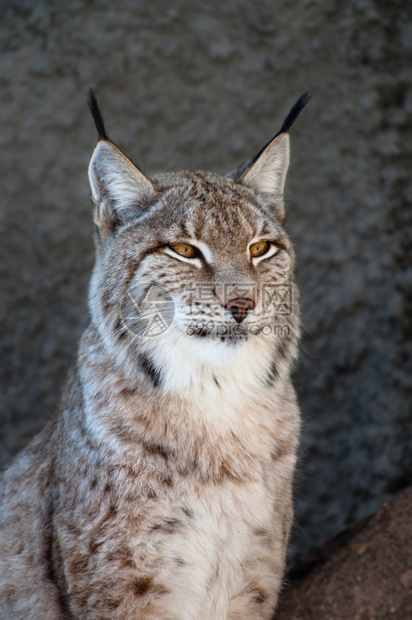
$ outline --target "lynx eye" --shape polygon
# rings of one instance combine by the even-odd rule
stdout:
[[[197,253],[196,248],[195,248],[189,244],[183,243],[180,243],[173,245],[172,248],[177,254],[186,258],[192,258],[196,257]]]
[[[268,252],[271,246],[270,242],[266,241],[260,241],[253,244],[249,247],[249,252],[252,257],[258,257],[262,256]]]

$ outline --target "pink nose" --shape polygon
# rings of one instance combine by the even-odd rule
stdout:
[[[250,298],[241,297],[230,300],[225,307],[230,311],[234,319],[240,324],[246,317],[249,310],[254,310],[256,303]]]

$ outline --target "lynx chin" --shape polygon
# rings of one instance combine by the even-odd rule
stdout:
[[[298,295],[294,281],[294,250],[283,227],[284,215],[283,191],[289,162],[289,130],[310,96],[305,93],[292,108],[276,136],[252,158],[224,176],[203,172],[183,172],[145,176],[108,137],[96,99],[91,91],[88,102],[100,137],[88,167],[94,210],[96,261],[89,289],[90,322],[81,339],[75,366],[69,373],[59,413],[2,474],[0,480],[0,617],[5,620],[246,620],[271,619],[280,590],[293,511],[291,491],[299,432],[299,411],[290,377],[299,335]],[[153,306],[157,310],[155,325],[149,326]]]

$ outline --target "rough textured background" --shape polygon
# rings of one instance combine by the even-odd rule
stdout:
[[[411,480],[412,300],[412,151],[412,4],[410,0],[301,1],[297,4],[282,0],[179,1],[171,3],[150,0],[89,3],[83,0],[37,0],[1,0],[0,5],[0,243],[1,331],[0,410],[1,460],[6,462],[43,424],[55,409],[65,372],[74,358],[77,340],[86,319],[86,290],[93,257],[87,163],[95,144],[95,134],[85,104],[85,90],[91,85],[97,89],[111,136],[149,172],[184,167],[224,170],[254,153],[276,131],[290,105],[309,86],[316,94],[292,134],[292,164],[288,182],[288,226],[297,248],[304,326],[301,360],[296,375],[305,424],[297,492],[297,523],[294,547],[305,552],[374,509]]]

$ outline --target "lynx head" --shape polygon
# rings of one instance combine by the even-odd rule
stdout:
[[[96,264],[90,288],[90,307],[92,320],[114,362],[131,377],[146,378],[152,389],[171,391],[201,388],[208,379],[217,385],[224,379],[236,378],[237,382],[274,382],[288,371],[295,352],[298,335],[297,295],[294,284],[294,255],[292,246],[283,228],[284,212],[283,192],[289,161],[289,129],[308,100],[308,94],[303,95],[292,108],[276,136],[251,159],[225,176],[201,172],[181,172],[148,177],[108,138],[95,97],[91,92],[89,103],[99,135],[99,140],[90,162],[89,177],[95,209]]]

